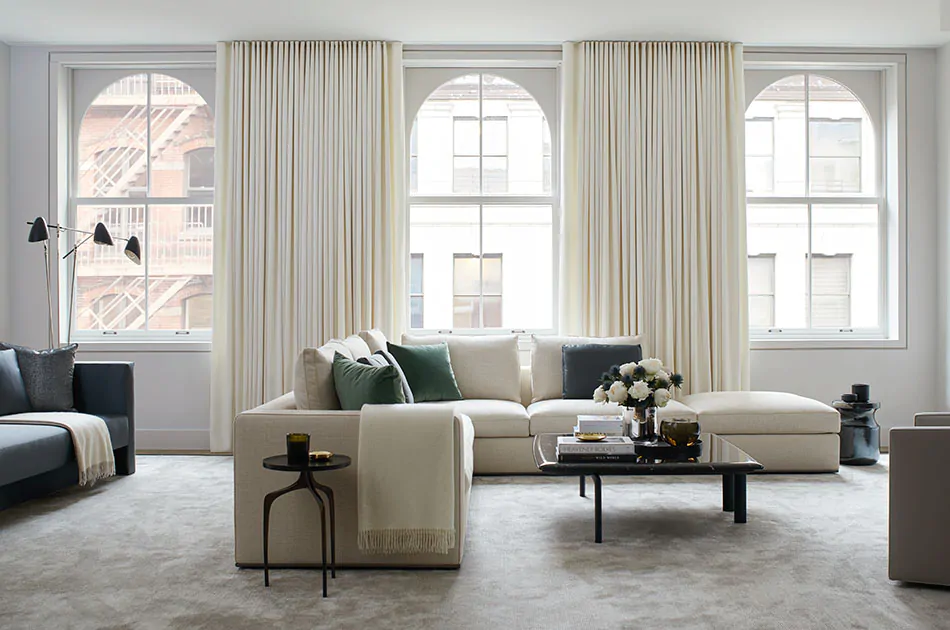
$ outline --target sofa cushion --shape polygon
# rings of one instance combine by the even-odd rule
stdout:
[[[0,351],[0,416],[4,415],[21,413],[30,411],[30,403],[19,368],[15,350],[9,349]]]
[[[583,337],[532,335],[531,365],[532,379],[532,402],[537,402],[542,400],[562,398],[563,385],[562,370],[562,349],[564,345],[597,344],[622,345],[641,345],[641,338],[637,336],[609,337],[596,338],[592,337]]]
[[[60,348],[39,350],[8,344],[0,343],[0,349],[13,348],[16,352],[19,368],[30,403],[31,410],[39,412],[46,411],[74,411],[73,380],[77,343]]]
[[[563,383],[562,394],[565,399],[590,399],[595,389],[600,386],[602,376],[614,366],[639,361],[643,358],[640,345],[574,344],[562,345],[562,377]]]
[[[415,402],[425,402],[459,400],[463,398],[457,384],[447,345],[443,343],[428,345],[404,346],[387,343],[388,351],[400,365],[411,388]]]
[[[421,404],[428,405],[445,405],[454,407],[456,412],[469,416],[473,423],[476,438],[525,437],[529,435],[529,423],[527,410],[521,404],[510,401],[486,399],[465,399],[458,401],[430,402]]]
[[[325,410],[340,410],[340,403],[334,386],[332,368],[335,350],[327,346],[319,348],[306,348],[299,353],[294,370],[294,398],[298,409]]]
[[[415,402],[412,391],[404,372],[399,364],[390,352],[384,348],[384,349],[375,351],[372,356],[381,359],[387,364],[393,366],[399,374],[402,387],[407,403],[411,404]]]
[[[721,434],[793,434],[838,433],[840,429],[840,418],[837,411],[824,403],[790,393],[753,391],[749,392],[732,391],[692,394],[683,398],[683,402],[696,411],[703,431]]]
[[[350,347],[346,344],[344,340],[334,338],[329,340],[321,347],[330,351],[330,356],[337,352],[343,355],[343,356],[352,360],[356,360]]]
[[[362,340],[366,343],[372,353],[386,350],[387,339],[383,333],[375,328],[370,330],[364,330],[357,333]]]
[[[578,415],[622,415],[623,410],[620,406],[613,403],[596,403],[592,400],[570,399],[551,399],[532,403],[528,408],[530,435],[537,435],[543,433],[571,433],[576,423]],[[665,407],[660,408],[657,413],[659,418],[677,418],[696,419],[696,412],[682,403],[672,400]]]
[[[360,410],[365,404],[394,404],[405,403],[405,398],[398,372],[393,366],[387,364],[383,367],[362,364],[351,360],[336,352],[332,367],[334,387],[343,410]]]
[[[347,337],[344,341],[345,345],[351,350],[352,357],[347,357],[356,360],[361,358],[370,356],[373,352],[367,343],[358,335],[354,334]]]
[[[443,335],[417,336],[403,335],[403,343],[410,346],[444,343],[448,345],[453,370],[462,396],[467,399],[493,399],[520,402],[520,366],[517,335]]]
[[[59,468],[75,460],[72,440],[67,430],[59,426],[3,424],[0,418],[0,486],[5,485]],[[113,449],[123,448],[129,444],[128,418],[124,415],[102,415],[110,434]],[[42,417],[42,414],[34,413],[18,414],[10,418],[25,418]]]

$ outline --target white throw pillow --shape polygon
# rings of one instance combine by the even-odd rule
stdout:
[[[371,329],[358,332],[358,336],[364,340],[372,353],[374,353],[387,350],[387,340],[384,334],[379,329]]]
[[[349,348],[352,354],[352,359],[357,360],[372,355],[372,352],[369,346],[359,335],[354,334],[347,337],[344,341],[345,345]]]
[[[532,335],[531,366],[532,392],[532,403],[543,400],[563,398],[562,349],[563,345],[586,344],[633,345],[642,345],[641,336],[602,337],[584,337],[562,336]]]
[[[332,352],[338,352],[347,358],[352,360],[356,360],[351,349],[344,340],[336,339],[331,339],[322,346],[322,348],[331,350],[331,362],[332,360]]]
[[[403,335],[402,339],[403,345],[430,345],[445,342],[448,346],[451,364],[460,391],[464,399],[508,400],[520,403],[520,363],[518,353],[518,335],[487,335],[481,336],[445,335],[419,336]]]
[[[294,375],[294,395],[297,409],[334,410],[340,410],[340,404],[335,389],[332,374],[332,367],[334,355],[337,349],[326,345],[318,349],[308,348],[301,351],[295,364]]]

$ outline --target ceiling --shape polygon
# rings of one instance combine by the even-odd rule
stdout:
[[[728,40],[764,45],[895,46],[934,46],[950,41],[950,33],[941,31],[941,0],[480,0],[111,0],[0,0],[0,40],[12,43],[77,44],[204,44],[231,39],[384,39],[415,43],[553,43],[583,39],[637,39]]]

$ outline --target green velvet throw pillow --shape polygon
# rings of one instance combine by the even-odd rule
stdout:
[[[462,399],[451,364],[447,343],[431,345],[401,346],[387,342],[387,349],[402,369],[413,395],[415,402],[449,401]]]
[[[365,365],[349,359],[339,353],[335,353],[332,368],[334,385],[342,410],[360,410],[364,404],[392,404],[405,403],[400,376],[396,368],[392,366],[380,367]]]

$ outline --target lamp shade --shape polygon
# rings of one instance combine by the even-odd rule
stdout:
[[[106,245],[111,246],[115,244],[108,229],[104,223],[100,222],[96,224],[94,231],[93,238],[94,243],[101,245]]]
[[[36,217],[32,224],[32,225],[29,235],[29,242],[41,242],[48,241],[50,237],[47,223],[43,217]]]
[[[129,239],[124,251],[127,257],[136,264],[141,265],[141,245],[138,237],[133,235]]]

